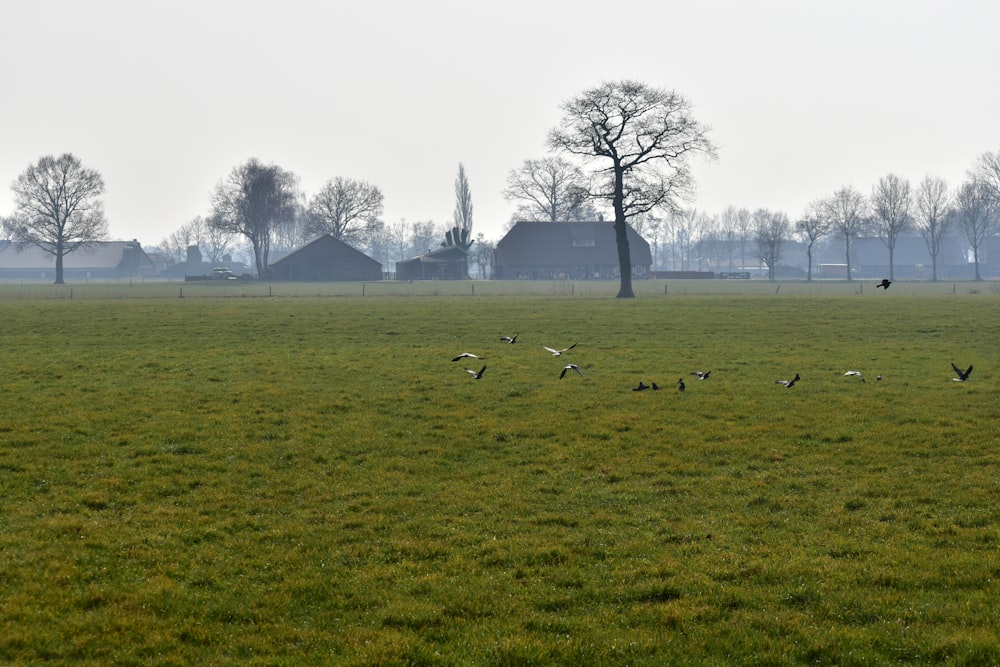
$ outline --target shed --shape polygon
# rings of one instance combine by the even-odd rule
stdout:
[[[496,245],[494,261],[494,277],[501,279],[610,279],[619,276],[618,252],[613,223],[600,221],[592,222],[550,222],[518,221]],[[627,231],[633,278],[649,276],[652,260],[649,244],[629,225]]]
[[[269,265],[272,280],[279,281],[371,281],[382,280],[382,265],[376,260],[329,234],[324,234],[303,246],[283,256]]]
[[[396,263],[396,279],[401,280],[450,279],[468,279],[468,256],[467,251],[458,246],[446,246],[413,258]]]
[[[137,240],[127,241],[93,241],[63,256],[63,279],[68,280],[109,280],[153,276],[157,269]],[[0,241],[0,280],[52,280],[55,276],[55,256],[28,242]]]

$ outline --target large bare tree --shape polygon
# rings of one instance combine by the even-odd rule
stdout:
[[[365,181],[338,177],[328,182],[311,198],[308,209],[310,222],[308,226],[310,233],[317,235],[328,233],[346,243],[357,244],[363,240],[372,225],[376,224],[382,216],[384,207],[384,195],[378,187]]]
[[[938,281],[937,262],[944,236],[949,228],[952,218],[949,214],[951,202],[951,196],[947,182],[943,178],[927,176],[920,183],[915,194],[915,204],[918,214],[914,219],[914,225],[924,239],[927,248],[932,260],[932,281]]]
[[[957,223],[964,234],[973,254],[974,278],[977,282],[982,280],[980,269],[980,251],[984,241],[1000,229],[1000,208],[988,184],[978,178],[967,181],[960,186],[955,196],[955,212]]]
[[[831,223],[825,212],[822,201],[814,201],[809,204],[803,216],[795,225],[795,229],[806,245],[807,263],[807,281],[812,281],[813,261],[813,249],[817,241],[829,234],[831,229]]]
[[[889,279],[894,279],[894,251],[899,235],[911,225],[913,200],[909,181],[893,174],[882,177],[873,188],[871,198],[871,206],[874,231],[888,250],[889,268]]]
[[[753,214],[754,228],[754,233],[759,259],[768,267],[768,280],[775,281],[775,272],[780,259],[781,247],[783,243],[788,237],[790,227],[788,217],[784,212],[757,209]]]
[[[863,195],[854,186],[844,186],[823,202],[823,208],[833,230],[841,236],[844,241],[845,247],[846,277],[848,281],[853,280],[851,268],[851,247],[853,242],[859,235],[864,228],[867,203]]]
[[[5,226],[11,240],[30,243],[54,257],[55,265],[55,284],[64,284],[64,256],[106,237],[108,231],[101,198],[106,187],[99,172],[85,167],[76,156],[68,153],[57,157],[47,155],[31,166],[10,185],[14,195],[15,213]]]
[[[579,167],[560,157],[525,160],[521,167],[509,173],[506,188],[503,194],[508,201],[514,200],[523,203],[519,210],[521,220],[556,222],[582,220],[581,213],[591,210],[587,205],[587,185],[585,176]]]
[[[549,133],[549,147],[579,156],[598,165],[588,189],[589,197],[610,202],[614,213],[614,225],[620,271],[619,298],[633,298],[631,259],[627,234],[628,220],[634,216],[657,209],[676,210],[679,201],[694,189],[690,160],[696,153],[714,157],[715,147],[708,137],[709,128],[695,120],[690,102],[676,92],[650,87],[637,81],[605,82],[562,104],[564,115],[559,126]]]
[[[218,184],[213,195],[213,210],[209,219],[211,224],[224,231],[244,236],[252,248],[258,277],[264,280],[268,275],[268,255],[275,228],[294,219],[298,197],[298,180],[294,174],[272,164],[264,164],[254,157],[234,168],[227,178]]]

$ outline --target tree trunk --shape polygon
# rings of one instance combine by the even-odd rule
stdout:
[[[63,246],[61,241],[56,243],[55,266],[55,285],[61,285],[65,284],[64,279]]]
[[[807,282],[812,280],[812,244],[811,242],[807,248]]]
[[[849,238],[846,242],[845,247],[846,276],[848,281],[852,281],[851,269],[850,254],[850,241]]]
[[[629,244],[627,233],[627,221],[624,208],[624,172],[616,161],[614,172],[614,193],[612,202],[615,215],[615,221],[614,225],[620,272],[620,288],[616,298],[635,298],[632,286],[631,263]]]

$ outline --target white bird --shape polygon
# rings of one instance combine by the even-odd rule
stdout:
[[[511,336],[501,336],[500,341],[504,343],[513,344],[516,342],[519,332]]]
[[[957,375],[957,377],[953,378],[953,381],[960,382],[966,381],[973,370],[973,366],[971,364],[967,370],[963,372],[956,364],[952,363],[952,367],[954,371]]]
[[[568,371],[572,370],[582,376],[583,375],[579,368],[576,364],[568,364],[562,368],[559,378],[562,379],[566,375]]]
[[[486,369],[485,364],[478,372],[472,369],[465,369],[468,374],[472,375],[472,379],[478,380],[482,377]]]
[[[554,356],[560,356],[564,353],[576,347],[577,343],[574,344],[566,348],[561,350],[557,350],[546,346],[541,346],[546,350]]]
[[[697,376],[698,380],[704,380],[709,378],[711,371],[701,372],[703,371],[694,371],[689,374]]]
[[[796,382],[800,380],[800,376],[797,372],[792,380],[778,380],[774,383],[783,385],[787,388],[792,388]]]
[[[451,359],[453,360],[450,361],[455,362],[459,361],[464,358],[468,358],[483,359],[483,358],[475,354],[466,352],[461,354]]]
[[[844,376],[856,376],[860,378],[861,382],[865,383],[865,379],[860,371],[850,370],[846,372],[845,371]]]

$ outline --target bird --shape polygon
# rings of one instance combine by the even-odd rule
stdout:
[[[682,392],[685,391],[686,387],[683,378],[679,378],[678,383],[678,390]]]
[[[709,378],[711,371],[701,372],[703,371],[694,371],[689,374],[697,376],[698,380],[704,380]]]
[[[875,379],[877,380],[875,381],[880,381],[884,378],[883,377],[881,374],[878,374]]]
[[[646,390],[650,388],[649,386],[644,384],[644,382],[640,380],[639,385],[633,388],[632,387],[632,391],[642,391]]]
[[[888,279],[883,279],[881,282],[876,285],[876,288],[882,287],[886,291],[891,284],[892,284],[890,280]]]
[[[795,384],[795,383],[801,379],[799,374],[797,372],[792,380],[778,380],[774,383],[783,385],[787,388],[792,388]]]
[[[566,375],[568,371],[572,370],[582,376],[583,375],[579,368],[576,364],[568,364],[562,368],[559,378],[562,379]]]
[[[509,344],[512,344],[516,343],[517,338],[519,334],[519,331],[512,336],[501,336],[500,339],[501,342]]]
[[[554,356],[560,356],[564,353],[576,347],[577,343],[574,344],[566,348],[561,350],[557,350],[546,346],[541,346],[546,350]]]
[[[657,384],[656,382],[652,382],[651,385],[651,389],[654,390],[659,390],[660,388]]]
[[[862,383],[865,383],[865,379],[862,373],[858,371],[854,370],[850,370],[846,372],[845,371],[844,376],[855,376],[859,377]],[[878,379],[882,378],[880,375]]]
[[[484,359],[476,354],[470,353],[465,352],[451,359],[452,362],[457,362],[464,358]]]
[[[962,382],[966,381],[973,370],[973,366],[971,364],[967,370],[963,372],[955,363],[951,363],[952,367],[954,371],[957,375],[957,377],[953,378],[953,381],[958,382]]]
[[[476,380],[481,379],[487,367],[485,365],[478,371],[471,369],[465,369],[467,373],[469,373],[472,377],[472,379]]]

